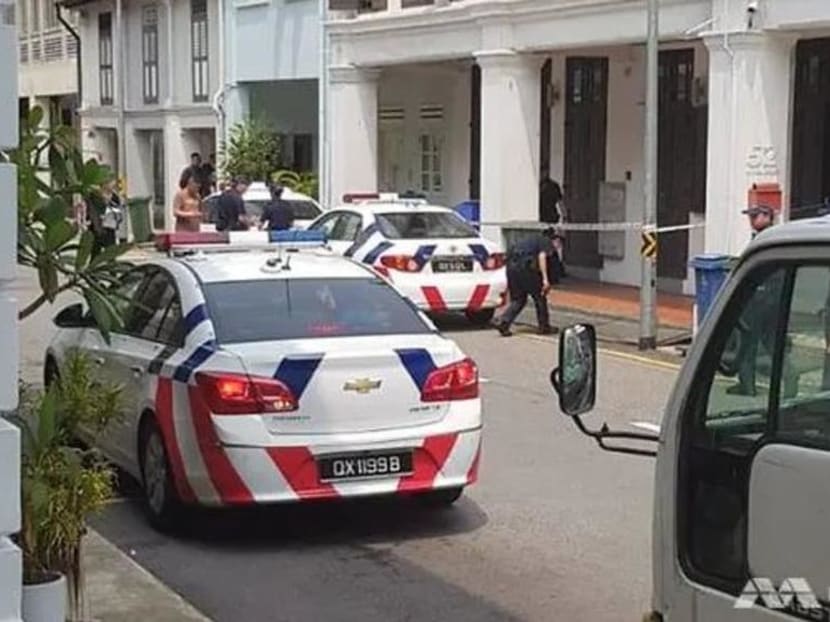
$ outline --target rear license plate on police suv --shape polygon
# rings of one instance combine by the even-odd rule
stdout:
[[[377,452],[369,453],[318,457],[317,462],[321,481],[327,481],[373,478],[377,477],[406,475],[412,473],[413,463],[411,451],[393,451],[391,452]]]
[[[473,264],[472,259],[465,258],[443,257],[432,259],[432,266],[433,272],[471,272],[473,269]]]

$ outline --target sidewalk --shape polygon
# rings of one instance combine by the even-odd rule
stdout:
[[[552,324],[559,328],[576,323],[589,323],[595,326],[599,341],[636,346],[639,342],[640,289],[633,287],[569,279],[564,283],[556,286],[549,296],[552,313]],[[673,343],[691,335],[694,299],[684,296],[658,293],[658,344]],[[536,326],[536,319],[532,304],[528,304],[519,319],[519,323]]]
[[[209,618],[205,617],[148,572],[94,531],[90,531],[84,542],[84,568],[86,575],[88,619],[92,622],[208,622]]]

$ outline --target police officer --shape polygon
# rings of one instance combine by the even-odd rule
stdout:
[[[262,228],[272,231],[281,231],[290,229],[293,225],[294,217],[290,204],[282,198],[283,188],[278,185],[271,185],[270,189],[272,200],[265,206],[262,217]]]
[[[770,227],[774,224],[774,210],[768,206],[764,205],[757,205],[744,210],[744,214],[748,216],[753,238],[763,231]]]
[[[548,274],[549,257],[556,252],[553,243],[555,230],[551,227],[543,232],[519,241],[508,249],[506,266],[510,303],[496,324],[498,331],[506,337],[511,335],[510,327],[527,303],[528,296],[532,297],[535,305],[540,334],[549,334],[553,332],[550,323],[546,296],[550,289],[550,282]]]

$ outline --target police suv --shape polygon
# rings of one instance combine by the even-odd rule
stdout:
[[[438,333],[428,318],[370,269],[327,250],[319,233],[267,232],[168,234],[160,240],[164,253],[128,272],[119,290],[125,326],[107,343],[81,305],[71,305],[54,318],[59,329],[45,356],[46,382],[55,381],[69,349],[78,348],[89,356],[104,377],[123,385],[128,411],[100,442],[106,456],[142,482],[150,517],[155,526],[170,526],[182,504],[225,506],[392,494],[413,495],[438,504],[452,504],[476,478],[482,421],[477,367],[451,340]]]
[[[424,199],[402,198],[394,194],[366,194],[362,195],[346,195],[344,205],[328,211],[309,226],[310,230],[325,232],[333,249],[370,266],[393,282],[397,288],[423,310],[434,313],[461,311],[474,323],[485,324],[491,320],[495,311],[502,303],[506,288],[505,255],[498,245],[482,237],[476,229],[449,208],[428,205]]]

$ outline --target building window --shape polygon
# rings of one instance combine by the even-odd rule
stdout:
[[[159,91],[158,46],[158,13],[156,5],[150,5],[143,8],[142,43],[142,70],[143,102],[149,104],[158,103]]]
[[[45,22],[44,26],[46,30],[51,30],[58,29],[60,25],[59,26],[57,7],[55,2],[51,0],[46,0],[46,6],[44,18]]]
[[[28,0],[17,0],[17,16],[18,30],[20,35],[24,35],[28,33],[29,26],[28,25]]]
[[[113,88],[114,84],[113,75],[113,50],[112,27],[112,17],[111,13],[101,13],[98,17],[99,55],[99,77],[100,99],[101,105],[113,105]]]
[[[208,25],[207,4],[206,0],[191,0],[191,36],[193,101],[198,102],[207,101],[209,96],[208,71]]]
[[[30,32],[35,33],[39,32],[41,27],[40,12],[41,7],[40,4],[40,0],[32,0],[31,5],[32,10],[31,17]]]
[[[441,193],[443,189],[442,160],[441,154],[442,148],[442,141],[440,137],[431,133],[425,133],[420,136],[421,170],[421,191],[427,193]]]

